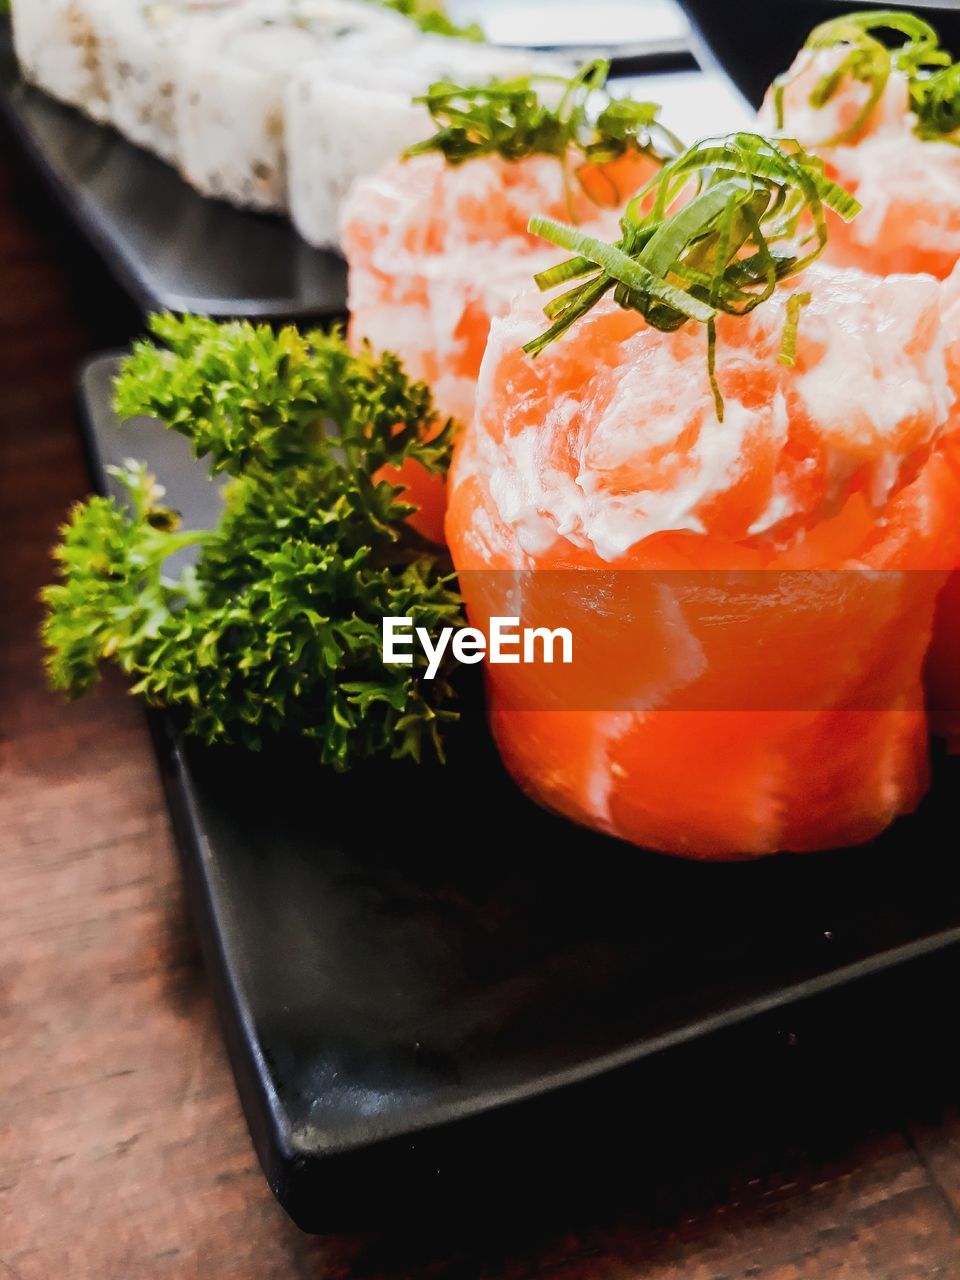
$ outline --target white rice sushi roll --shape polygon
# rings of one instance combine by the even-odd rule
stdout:
[[[176,127],[175,100],[179,54],[190,25],[204,22],[213,14],[241,9],[245,0],[114,0],[99,14],[100,58],[112,123],[129,139],[175,165],[180,159]]]
[[[237,13],[218,16],[191,30],[179,53],[176,111],[181,169],[186,179],[202,193],[263,210],[284,211],[288,205],[283,111],[286,86],[298,67],[321,56],[325,51],[375,62],[415,44],[421,37],[418,28],[404,17],[373,4],[343,0],[251,0]]]
[[[67,104],[80,108],[96,120],[108,119],[108,96],[102,73],[97,15],[101,0],[14,0],[12,7],[13,34],[16,53],[25,79]]]
[[[442,80],[471,84],[529,74],[536,70],[568,76],[570,68],[557,61],[538,58],[529,52],[504,50],[466,40],[431,35],[422,37],[402,58],[383,65],[355,56],[318,60],[301,66],[291,78],[286,97],[286,147],[288,156],[290,210],[298,231],[309,243],[322,248],[338,246],[340,209],[354,180],[374,173],[408,146],[430,135],[435,128],[425,107],[412,101],[433,83]]]

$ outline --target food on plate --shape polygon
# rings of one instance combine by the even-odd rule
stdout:
[[[432,132],[434,126],[425,105],[414,100],[436,82],[485,83],[494,78],[525,76],[539,66],[548,69],[552,64],[527,52],[502,50],[467,40],[425,34],[396,59],[372,59],[363,53],[345,50],[319,75],[310,63],[293,73],[287,91],[285,107],[285,134],[289,173],[290,212],[303,238],[319,247],[336,247],[340,242],[340,215],[346,194],[356,179],[373,173]],[[330,127],[334,121],[345,121],[345,128]]]
[[[831,19],[814,30],[790,69],[772,84],[761,113],[762,126],[794,138],[826,159],[830,173],[858,196],[865,214],[832,236],[825,255],[828,260],[884,274],[897,271],[927,271],[941,279],[949,275],[960,255],[960,67],[939,45],[936,30],[918,16],[907,12],[876,10]],[[881,37],[893,41],[890,49]]]
[[[679,144],[658,122],[656,106],[605,95],[607,63],[590,63],[567,81],[537,75],[472,87],[437,82],[417,105],[433,117],[435,133],[375,175],[356,184],[344,209],[342,239],[350,270],[348,299],[352,334],[369,339],[376,349],[396,350],[412,374],[429,382],[443,411],[467,420],[491,317],[504,312],[514,292],[550,259],[551,250],[526,231],[530,213],[541,208],[610,231],[623,204]]]
[[[504,664],[487,670],[488,711],[503,760],[523,789],[551,809],[637,844],[691,857],[735,858],[865,842],[916,805],[926,785],[926,726],[921,675],[937,596],[959,547],[960,478],[944,453],[951,401],[937,282],[925,276],[879,277],[817,263],[830,224],[857,214],[857,203],[823,175],[822,164],[793,144],[742,134],[698,144],[667,166],[625,211],[615,245],[548,218],[533,219],[533,229],[576,256],[540,276],[547,304],[530,289],[492,324],[473,421],[460,438],[450,476],[447,535],[470,621],[481,630],[494,615],[567,626],[584,650],[572,668]]]
[[[572,78],[526,77],[474,87],[437,82],[417,107],[429,110],[437,131],[375,176],[356,183],[344,208],[342,241],[349,265],[348,290],[351,336],[369,340],[375,349],[397,351],[411,375],[428,382],[442,411],[465,423],[472,415],[477,377],[492,317],[506,312],[512,296],[555,257],[554,251],[526,231],[531,211],[544,209],[613,235],[619,208],[680,144],[659,122],[656,105],[611,97],[606,90],[607,63],[587,64]],[[435,513],[430,536],[441,537],[445,499],[443,482],[407,474],[402,479],[415,488],[423,511]]]
[[[614,97],[603,61],[570,71],[481,44],[414,0],[180,0],[120,7],[108,0],[15,1],[16,46],[30,77],[178,165],[197,189],[256,209],[288,210],[314,245],[344,245],[350,266],[351,337],[164,316],[125,363],[116,390],[120,416],[149,414],[187,436],[212,473],[231,478],[214,530],[183,531],[155,479],[133,462],[114,474],[123,501],[96,497],[74,509],[56,553],[60,580],[45,591],[48,668],[54,685],[78,696],[110,659],[134,678],[134,690],[210,742],[304,736],[338,770],[380,754],[419,759],[455,715],[451,658],[423,641],[466,620],[490,637],[503,620],[523,633],[524,660],[486,665],[489,720],[507,768],[531,797],[573,820],[643,846],[694,858],[741,858],[862,843],[918,804],[928,779],[925,678],[936,723],[960,744],[960,687],[955,658],[960,615],[960,504],[960,243],[957,72],[927,23],[900,13],[857,15],[820,27],[764,108],[780,140],[743,132],[682,147],[651,104]],[[382,627],[393,617],[422,640],[405,663],[385,659]],[[197,563],[174,580],[164,573],[170,555],[191,547]],[[553,664],[546,653],[561,630],[578,659]],[[464,425],[446,492],[445,479],[458,421]],[[529,638],[543,640],[544,661],[526,659]]]
[[[960,259],[960,65],[940,46],[935,28],[916,15],[897,11],[868,11],[830,20],[814,30],[790,70],[773,83],[762,112],[766,121],[818,150],[827,161],[830,172],[856,193],[865,207],[864,215],[832,236],[825,257],[879,273],[924,271],[945,279]],[[960,748],[960,679],[956,674],[960,652],[960,578],[953,579],[941,598],[929,663],[929,683],[932,725],[954,748]],[[955,295],[949,303],[951,340],[960,351],[960,328]],[[960,397],[960,358],[954,357],[952,387]]]
[[[454,717],[448,662],[434,678],[426,679],[427,657],[418,653],[406,667],[384,663],[380,634],[384,615],[405,616],[432,633],[461,620],[461,603],[445,561],[427,550],[406,521],[412,509],[399,490],[376,477],[382,468],[414,457],[428,470],[446,468],[451,433],[430,431],[435,417],[428,388],[408,381],[395,357],[349,351],[340,334],[263,327],[166,316],[151,322],[164,347],[142,341],[124,363],[116,387],[116,408],[121,419],[147,413],[186,436],[212,473],[230,476],[224,512],[213,531],[184,531],[163,500],[163,491],[141,465],[129,463],[114,473],[125,501],[96,497],[75,506],[56,552],[60,580],[45,591],[47,664],[53,685],[76,697],[93,687],[101,662],[114,661],[134,680],[134,692],[174,712],[183,728],[209,742],[239,742],[252,747],[278,735],[303,738],[315,744],[320,760],[339,770],[375,755],[415,758],[440,749],[439,730]],[[167,557],[187,546],[198,549],[197,565],[172,580],[165,572]]]

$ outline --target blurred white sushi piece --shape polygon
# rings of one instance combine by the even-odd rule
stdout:
[[[297,229],[308,242],[319,247],[338,247],[340,209],[354,180],[371,175],[412,145],[436,130],[425,107],[412,101],[437,81],[448,80],[462,84],[480,84],[540,72],[570,75],[570,67],[561,61],[539,57],[529,51],[500,49],[463,39],[426,34],[401,57],[379,65],[357,53],[303,64],[291,77],[286,96],[286,149],[288,154],[290,211]]]
[[[78,107],[98,121],[108,119],[108,97],[102,73],[97,16],[102,0],[12,0],[12,21],[15,50],[25,79],[67,104]]]
[[[177,54],[176,124],[182,174],[201,193],[262,210],[282,211],[287,208],[287,169],[284,145],[284,100],[286,87],[298,68],[327,54],[374,64],[405,55],[422,37],[416,25],[394,12],[360,0],[248,0],[238,12],[219,14],[189,30]]]
[[[179,52],[191,26],[205,23],[214,14],[242,9],[245,0],[107,0],[101,0],[97,20],[100,62],[111,122],[131,141],[152,151],[171,164],[179,163],[180,155],[176,124],[175,101]]]

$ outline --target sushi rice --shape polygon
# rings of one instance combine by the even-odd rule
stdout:
[[[220,14],[192,30],[178,53],[179,83],[176,98],[176,124],[181,150],[180,162],[185,178],[202,194],[223,198],[238,205],[272,211],[287,209],[287,163],[284,140],[284,100],[286,87],[296,70],[312,63],[318,76],[324,75],[333,59],[349,56],[375,63],[409,51],[419,38],[418,27],[396,14],[367,4],[333,0],[252,0],[236,12]]]
[[[181,150],[176,125],[177,71],[181,46],[192,25],[204,23],[212,14],[241,8],[244,0],[152,0],[148,3],[102,5],[98,18],[100,61],[111,123],[130,140],[173,164],[179,164]]]
[[[99,16],[106,0],[12,0],[12,21],[15,50],[25,79],[61,101],[79,108],[100,123],[109,119],[108,96],[100,60]]]

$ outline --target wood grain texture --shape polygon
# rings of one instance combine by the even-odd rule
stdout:
[[[593,1188],[546,1207],[531,1199],[501,1221],[476,1204],[464,1221],[377,1228],[355,1235],[314,1240],[301,1236],[274,1204],[250,1148],[184,912],[170,831],[143,719],[119,681],[108,679],[94,698],[70,707],[45,690],[37,642],[37,591],[51,574],[47,552],[65,510],[89,485],[74,420],[73,383],[78,361],[132,323],[121,299],[59,225],[10,158],[0,167],[0,624],[0,1276],[15,1280],[258,1280],[545,1277],[555,1280],[825,1280],[903,1280],[960,1275],[960,1055],[950,1029],[925,1041],[929,1018],[921,1009],[889,1056],[866,1027],[853,1030],[845,1069],[816,1044],[808,1062],[794,1030],[785,1038],[783,1084],[751,1104],[751,1039],[729,1040],[723,1070],[747,1083],[728,1115],[709,1087],[723,1072],[709,1048],[687,1069],[691,1103],[645,1138],[643,1125],[609,1156],[602,1180],[582,1169]],[[829,1105],[818,1095],[837,1079]],[[816,1026],[813,1013],[795,1025]]]

